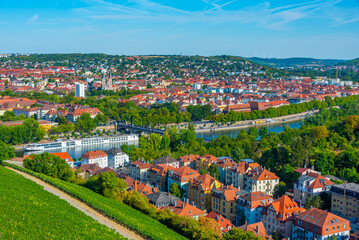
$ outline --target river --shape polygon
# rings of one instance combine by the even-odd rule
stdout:
[[[206,140],[211,140],[220,136],[236,137],[241,130],[248,130],[250,127],[246,128],[237,129],[225,130],[219,130],[203,132],[196,133],[196,136],[202,138]],[[295,121],[286,123],[276,123],[268,125],[266,125],[269,131],[272,131],[278,133],[282,132],[284,130],[284,126],[288,126],[291,128],[297,128],[299,129],[303,124],[303,120],[297,120],[299,121]],[[258,129],[262,126],[256,126]]]
[[[119,148],[122,144],[120,143],[116,143],[112,144],[99,144],[92,146],[86,146],[73,148],[53,149],[46,151],[50,153],[59,152],[68,152],[71,157],[77,159],[81,157],[85,153],[89,151],[100,150],[107,150],[113,147]],[[196,134],[197,137],[203,138],[206,140],[211,140],[220,136],[236,137],[242,129],[248,130],[250,127],[246,128],[239,129],[223,130],[217,130],[213,132],[210,131],[206,132],[201,132]],[[303,125],[303,120],[300,120],[287,123],[278,123],[267,125],[268,130],[278,133],[282,132],[284,130],[284,126],[288,126],[291,128],[299,128]],[[21,158],[24,154],[28,155],[33,154],[38,154],[42,153],[41,151],[31,152],[24,152],[24,150],[19,150],[21,151],[16,151],[16,156]],[[138,146],[138,143],[128,143],[134,145]],[[261,126],[257,126],[258,129]]]
[[[50,149],[45,151],[50,153],[61,152],[68,152],[71,157],[76,159],[80,158],[83,154],[89,151],[100,150],[104,151],[109,149],[113,147],[119,148],[124,143],[114,143],[110,144],[98,144],[90,146],[86,146],[71,148]],[[16,151],[16,156],[18,157],[22,157],[25,153],[26,155],[35,154],[39,154],[43,152],[43,151],[26,152],[24,153],[24,150],[19,150],[21,151]],[[132,144],[133,145],[138,146],[138,142],[128,142],[128,144]]]

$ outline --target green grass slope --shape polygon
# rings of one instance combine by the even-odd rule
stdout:
[[[103,225],[72,206],[64,200],[46,191],[39,185],[1,166],[0,167],[0,239],[125,239],[113,230]]]
[[[9,165],[11,167],[30,174],[39,178],[51,184],[86,203],[91,207],[108,216],[118,222],[134,230],[139,232],[148,238],[158,240],[185,240],[187,238],[168,228],[158,221],[142,213],[141,212],[115,200],[105,197],[90,190],[84,187],[57,179],[23,168],[13,165]]]

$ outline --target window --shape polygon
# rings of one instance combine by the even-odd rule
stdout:
[[[338,230],[340,230],[340,226],[338,224],[337,229]]]
[[[345,225],[344,223],[343,228],[346,229],[346,224]]]
[[[329,228],[326,228],[326,232],[328,233],[329,232]]]

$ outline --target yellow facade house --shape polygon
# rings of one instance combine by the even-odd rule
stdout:
[[[211,191],[220,188],[222,184],[214,178],[212,177],[208,174],[204,174],[189,182],[188,189],[188,198],[191,204],[202,210],[207,210],[207,212],[210,212],[212,206],[211,197]]]

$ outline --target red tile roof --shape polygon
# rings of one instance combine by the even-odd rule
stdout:
[[[254,233],[255,235],[264,239],[270,239],[270,237],[267,233],[263,224],[263,222],[257,222],[259,223],[249,224],[250,225],[246,224],[239,227],[245,231],[250,231]]]
[[[59,152],[55,153],[49,153],[55,155],[63,159],[68,162],[73,162],[73,160],[67,152]]]
[[[186,216],[191,217],[200,216],[204,216],[205,214],[205,212],[189,204],[179,200],[175,201],[172,201],[170,205],[159,208],[160,209],[169,209],[174,213],[179,215],[180,216]]]
[[[316,233],[322,236],[326,235],[350,230],[350,223],[349,221],[334,214],[317,208],[313,208],[299,215],[295,219],[295,225],[299,226],[308,230]],[[318,231],[313,231],[313,226],[318,226]],[[299,224],[298,221],[299,220],[303,221],[304,224]],[[347,226],[344,229],[344,223]],[[308,223],[308,228],[306,224],[306,223]],[[339,230],[338,228],[339,225]],[[327,230],[328,227],[328,232]]]
[[[226,232],[233,228],[233,225],[230,220],[229,220],[225,218],[221,215],[217,213],[212,211],[213,212],[208,213],[205,217],[214,219],[221,227],[221,231],[225,233]]]
[[[83,157],[82,158],[86,159],[90,159],[101,158],[109,156],[104,152],[100,150],[95,150],[97,151],[91,151],[87,152],[81,156]]]

